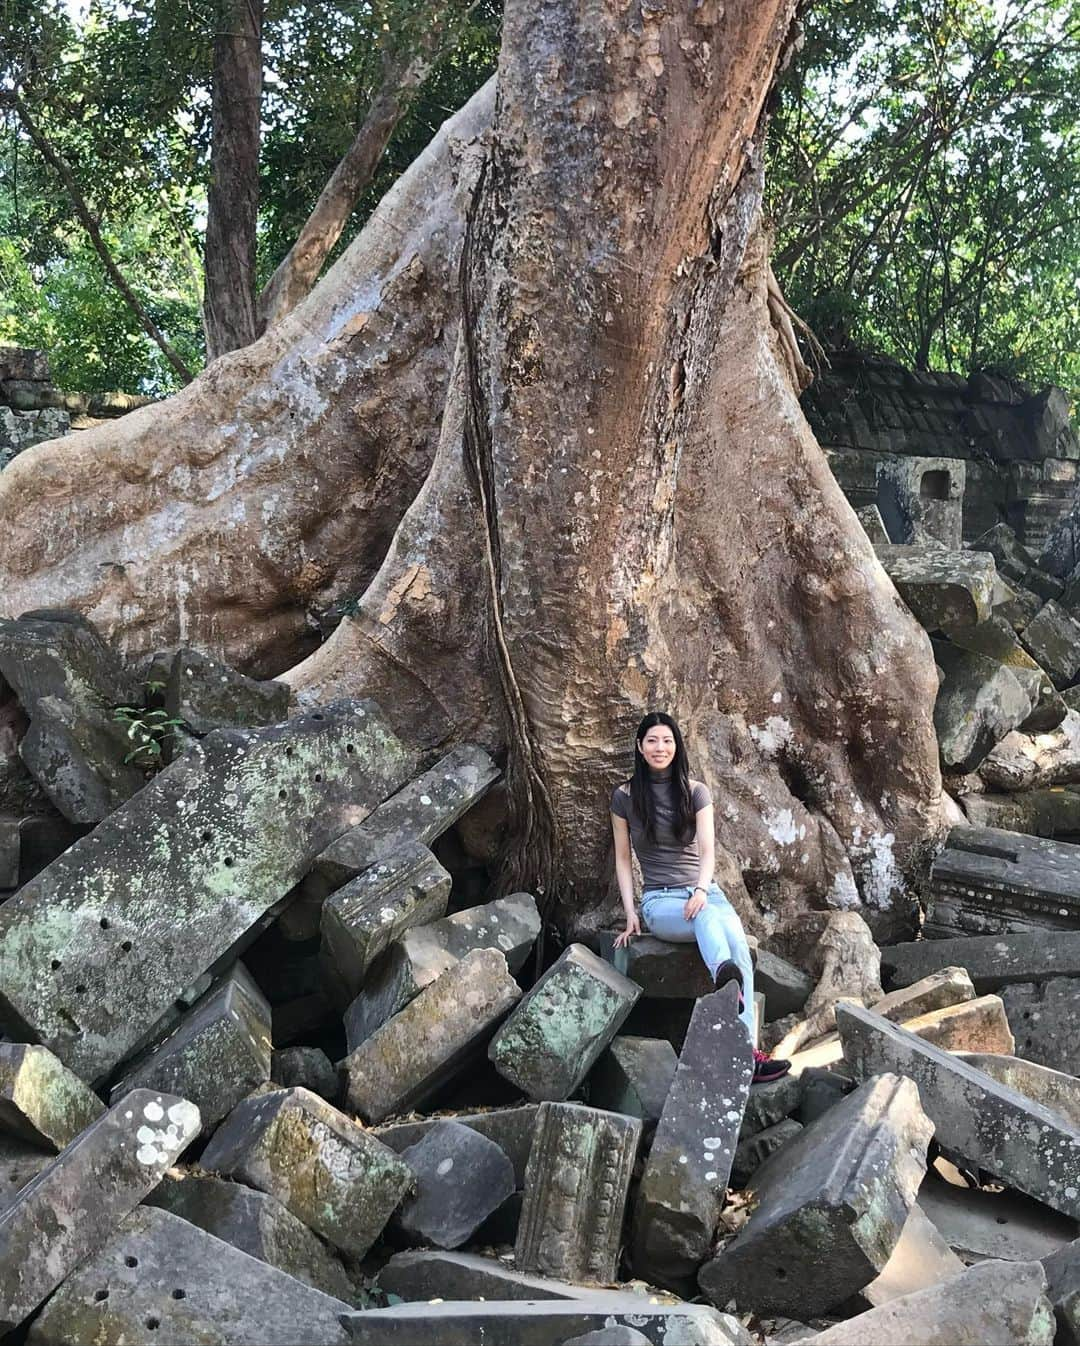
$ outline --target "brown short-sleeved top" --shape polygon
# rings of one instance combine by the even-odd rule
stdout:
[[[673,831],[670,779],[651,780],[654,799],[657,841],[654,845],[647,840],[643,821],[638,818],[632,804],[628,784],[619,785],[612,793],[611,812],[627,821],[634,851],[642,869],[644,890],[672,887],[691,887],[697,883],[699,868],[699,853],[695,836],[686,843],[678,842]],[[696,813],[713,803],[710,791],[703,783],[691,780],[692,807]]]

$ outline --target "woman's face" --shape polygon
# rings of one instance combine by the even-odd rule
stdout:
[[[660,725],[649,728],[638,746],[648,765],[652,770],[662,771],[672,764],[675,754],[675,740],[671,729],[666,726]]]

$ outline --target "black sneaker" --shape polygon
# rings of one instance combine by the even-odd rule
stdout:
[[[723,986],[732,981],[736,982],[740,991],[740,1006],[742,1002],[743,981],[741,972],[735,962],[730,960],[725,960],[719,964],[714,979],[714,990],[718,990]]]
[[[774,1059],[754,1047],[753,1051],[754,1069],[752,1084],[773,1082],[786,1075],[791,1070],[791,1061],[782,1059]]]

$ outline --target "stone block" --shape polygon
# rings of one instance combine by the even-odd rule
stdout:
[[[327,1056],[321,1049],[302,1046],[295,1046],[272,1052],[270,1077],[273,1082],[285,1088],[303,1087],[332,1103],[336,1101],[340,1088],[337,1072]]]
[[[1080,1129],[1080,1080],[1076,1076],[1043,1066],[1029,1060],[1006,1054],[974,1053],[958,1053],[963,1060],[977,1069],[989,1074],[992,1078],[1066,1118],[1075,1128]]]
[[[641,989],[581,944],[571,944],[531,989],[493,1038],[487,1054],[499,1073],[534,1101],[566,1099],[579,1085],[617,1032],[640,994]]]
[[[474,745],[461,745],[386,801],[363,822],[343,833],[317,857],[302,885],[305,898],[318,902],[403,845],[413,840],[428,845],[450,828],[496,781],[500,773],[486,752]]]
[[[516,973],[523,965],[541,927],[535,898],[522,892],[453,914],[432,923],[409,929],[387,949],[386,953],[370,968],[358,993],[345,1013],[345,1026],[350,1052],[449,967],[474,948],[493,947],[504,953],[510,973]]]
[[[1006,1013],[1016,1038],[1015,1054],[1029,1061],[1075,1076],[1080,1075],[1080,1035],[1076,1032],[1080,1008],[1080,978],[1055,977],[1038,983],[1016,984],[1006,987],[1002,993]],[[987,1051],[993,1048],[970,1048]]]
[[[759,1314],[818,1315],[843,1302],[872,1281],[884,1267],[898,1241],[926,1170],[926,1149],[933,1131],[912,1081],[888,1073],[868,1080],[759,1168],[751,1184],[754,1202],[749,1220],[720,1254],[701,1269],[698,1283],[711,1301],[722,1305],[734,1298],[740,1307]]]
[[[740,1139],[774,1126],[793,1114],[799,1106],[802,1095],[802,1084],[800,1079],[789,1074],[777,1080],[755,1086],[749,1092],[740,1129]]]
[[[874,1012],[893,1022],[901,1022],[914,1017],[974,1000],[976,992],[966,968],[955,966],[946,966],[892,992],[871,1006]],[[883,971],[887,965],[886,956],[887,950],[882,950]]]
[[[166,1346],[332,1346],[351,1340],[342,1320],[352,1305],[324,1294],[164,1210],[143,1207],[132,1212],[101,1251],[66,1280],[35,1323],[29,1338],[30,1346],[66,1346],[71,1342],[162,1344]]]
[[[348,1106],[373,1124],[407,1110],[431,1095],[485,1044],[493,1029],[521,996],[520,989],[509,974],[501,951],[481,948],[466,955],[345,1058],[340,1067],[345,1073]]]
[[[450,1119],[473,1130],[496,1143],[511,1161],[515,1177],[515,1187],[524,1187],[526,1169],[534,1138],[538,1104],[525,1104],[519,1106],[496,1108],[481,1112],[453,1114]],[[380,1141],[399,1154],[416,1143],[439,1123],[441,1117],[422,1120],[392,1123],[376,1128],[374,1133]]]
[[[270,1091],[241,1102],[213,1137],[200,1159],[203,1169],[236,1179],[277,1197],[296,1217],[338,1249],[358,1258],[363,1257],[381,1232],[398,1203],[412,1185],[412,1174],[400,1158],[356,1123],[310,1091],[299,1089]]]
[[[714,990],[712,980],[695,943],[682,944],[665,941],[646,934],[636,938],[627,946],[615,949],[613,932],[605,931],[600,933],[600,950],[602,958],[638,986],[644,996],[660,999],[695,999]]]
[[[1045,1280],[1040,1263],[1014,1263],[986,1262],[921,1291],[897,1298],[808,1338],[816,1346],[949,1346],[1050,1346],[1054,1341],[1054,1316],[1044,1292]]]
[[[878,558],[905,603],[925,629],[932,631],[952,624],[975,625],[991,616],[995,571],[993,557],[981,552],[952,550],[927,546],[878,545],[874,548]]]
[[[890,540],[880,511],[877,504],[869,504],[856,509],[856,515],[868,538],[874,544],[889,544]]]
[[[1044,599],[1017,583],[1004,583],[999,572],[993,603],[993,615],[1002,617],[1017,634],[1021,634],[1028,623],[1042,607]]]
[[[515,1191],[514,1167],[499,1146],[476,1131],[451,1120],[441,1120],[416,1143],[400,1153],[415,1177],[415,1191],[405,1198],[395,1218],[395,1230],[406,1238],[411,1246],[429,1245],[452,1250],[469,1241],[488,1217]]]
[[[1033,711],[1021,726],[1026,732],[1047,732],[1060,724],[1066,712],[1066,705],[1049,676],[1036,662],[1017,638],[1016,632],[1006,619],[998,614],[998,605],[995,599],[995,614],[978,626],[949,627],[945,633],[951,646],[988,658],[1010,668],[1014,673],[1030,680]],[[1024,681],[1025,688],[1029,688],[1029,682]]]
[[[20,881],[19,874],[21,837],[20,832],[20,819],[12,817],[0,817],[0,889],[4,890],[17,888]]]
[[[87,832],[86,828],[70,823],[57,813],[24,816],[19,823],[19,885],[27,883]]]
[[[1035,836],[1046,837],[1080,833],[1080,794],[1070,789],[1049,788],[1029,790],[1010,794],[965,794],[957,798],[971,826],[1027,833]]]
[[[901,1072],[916,1082],[927,1112],[935,1126],[936,1140],[947,1153],[957,1155],[1001,1180],[1073,1218],[1080,1217],[1080,1133],[1047,1108],[1002,1085],[945,1051],[857,1006],[840,1005],[836,1017],[846,1060],[860,1079],[889,1069]]]
[[[746,1136],[739,1141],[734,1155],[731,1172],[731,1184],[736,1187],[745,1187],[770,1156],[796,1138],[803,1130],[802,1124],[787,1117],[774,1125]]]
[[[998,1191],[956,1186],[931,1174],[919,1194],[919,1205],[950,1248],[966,1262],[995,1259],[1017,1262],[1042,1259],[1064,1246],[1076,1235],[1076,1223],[1026,1196],[1006,1189]]]
[[[978,654],[953,652],[953,657],[947,659],[936,649],[945,676],[939,687],[934,710],[934,720],[942,763],[946,767],[962,773],[974,771],[999,742],[1028,718],[1032,708],[1032,700],[1011,669],[1002,664]]]
[[[905,1295],[926,1289],[962,1272],[964,1265],[917,1202],[911,1210],[900,1237],[882,1272],[856,1296],[854,1303],[860,1310],[876,1307]]]
[[[659,1120],[678,1064],[678,1057],[670,1043],[665,1040],[621,1035],[614,1038],[609,1048],[600,1058],[590,1076],[589,1097],[592,1104],[603,1109],[637,1117],[649,1122]]]
[[[103,1104],[81,1079],[66,1068],[48,1049],[36,1045],[0,1043],[0,1131],[51,1151],[62,1150],[105,1111]]]
[[[757,954],[754,975],[755,990],[765,994],[765,1021],[769,1022],[801,1011],[813,990],[813,980],[805,972],[768,950],[759,947]]]
[[[962,548],[962,514],[966,475],[964,461],[954,458],[902,456],[885,459],[877,464],[876,477],[877,506],[888,537],[893,542],[907,545],[935,543],[954,549]]]
[[[1015,1045],[1002,999],[995,995],[987,995],[970,1001],[936,1010],[904,1021],[904,1027],[913,1034],[948,1051],[973,1051],[1011,1054]]]
[[[525,1178],[525,1193],[515,1249],[515,1264],[521,1271],[565,1280],[609,1282],[615,1280],[622,1237],[623,1218],[642,1128],[641,1120],[574,1104],[544,1102],[538,1110],[536,1132]]]
[[[79,824],[95,824],[133,795],[143,785],[143,772],[126,758],[132,746],[125,727],[113,718],[113,708],[133,699],[134,690],[116,656],[92,624],[78,613],[56,610],[27,614],[17,620],[0,622],[0,676],[13,690],[31,723],[18,748],[24,764],[66,819]]]
[[[1063,606],[1051,598],[1025,626],[1020,638],[1025,647],[1042,668],[1047,672],[1059,689],[1069,686],[1080,671],[1080,622]]]
[[[1076,929],[1080,926],[1080,847],[996,829],[968,827],[953,829],[931,868],[929,906],[923,932],[926,938],[951,938],[964,935],[1009,934],[1031,928]]]
[[[164,693],[164,704],[169,717],[182,720],[190,731],[201,737],[215,729],[239,727],[254,728],[275,724],[288,719],[291,691],[285,682],[255,680],[193,649],[181,648],[173,656]]]
[[[200,1121],[197,1109],[185,1100],[142,1090],[133,1092],[87,1127],[0,1212],[0,1332],[8,1332],[26,1319],[75,1268],[102,1248],[115,1226],[155,1187],[167,1170],[199,1132]]]
[[[642,996],[636,1003],[624,1022],[622,1030],[626,1035],[652,1037],[668,1041],[677,1053],[681,1051],[696,1002],[692,999],[657,998]]]
[[[155,1089],[180,1094],[199,1107],[205,1136],[211,1134],[224,1117],[246,1096],[270,1079],[271,1053],[271,1012],[269,1004],[241,964],[236,964],[222,983],[206,992],[182,1017],[178,1028],[130,1067],[109,1094],[113,1103],[133,1088]]]
[[[660,1285],[681,1286],[708,1254],[721,1210],[752,1077],[752,1054],[746,1031],[737,1014],[737,988],[733,984],[698,1000],[639,1186],[634,1218],[632,1262],[638,1274]]]
[[[17,1030],[40,1041],[86,1081],[98,1081],[138,1048],[148,1030],[202,973],[224,963],[295,882],[326,843],[408,777],[413,761],[370,702],[343,702],[273,728],[214,732],[143,787],[139,794],[74,845],[0,907],[0,939],[9,954],[0,970],[0,1011]]]
[[[988,553],[994,558],[997,569],[1009,580],[1037,594],[1045,600],[1059,597],[1063,587],[1061,581],[1039,568],[1035,556],[1019,541],[1014,530],[1004,523],[998,523],[970,543],[972,550]]]
[[[445,914],[452,878],[426,846],[414,841],[403,844],[326,899],[321,912],[321,956],[329,990],[344,1008],[358,993],[373,962],[411,927],[425,924]]]
[[[344,1320],[355,1342],[363,1346],[416,1346],[420,1342],[436,1343],[440,1346],[472,1346],[489,1341],[500,1346],[566,1346],[584,1334],[628,1325],[654,1346],[753,1346],[753,1339],[735,1319],[701,1304],[657,1304],[633,1294],[620,1295],[618,1303],[609,1291],[595,1290],[590,1297],[572,1301],[551,1300],[531,1303],[481,1303],[446,1301],[434,1304],[412,1303],[354,1314]]]
[[[21,1140],[8,1136],[0,1136],[0,1211],[11,1204],[25,1186],[45,1168],[52,1163],[55,1156]]]
[[[340,1261],[313,1232],[271,1194],[204,1173],[187,1173],[180,1177],[169,1173],[144,1203],[168,1211],[244,1253],[270,1265],[300,1281],[338,1299],[351,1302],[354,1296],[353,1285]]]
[[[383,1292],[396,1295],[404,1302],[456,1299],[496,1301],[529,1301],[549,1299],[577,1300],[590,1298],[596,1291],[564,1281],[524,1274],[495,1259],[470,1253],[437,1249],[405,1251],[392,1256],[379,1273],[378,1283]]]
[[[800,1101],[794,1115],[806,1127],[838,1103],[855,1088],[855,1082],[847,1075],[835,1068],[831,1069],[809,1067],[802,1071],[799,1080],[801,1087]]]
[[[1055,977],[1080,977],[1080,931],[1029,930],[1018,933],[923,940],[882,947],[882,971],[891,986],[907,987],[948,966],[959,966],[966,969],[977,994],[986,994],[1017,983],[1042,981]]]

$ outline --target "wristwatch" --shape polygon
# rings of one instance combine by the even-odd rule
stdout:
[[[707,897],[708,893],[708,889],[700,885],[698,885],[693,888],[692,892],[703,892]]]

